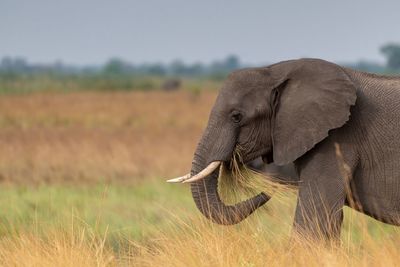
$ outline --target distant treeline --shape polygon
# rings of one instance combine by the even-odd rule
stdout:
[[[225,78],[228,73],[244,66],[240,62],[237,56],[231,55],[222,60],[207,64],[198,63],[192,64],[186,64],[181,61],[177,60],[169,64],[154,63],[152,64],[135,64],[116,58],[111,59],[102,66],[91,66],[81,67],[69,65],[58,62],[51,64],[35,64],[29,63],[22,58],[14,58],[6,57],[1,60],[0,65],[0,93],[20,93],[40,91],[68,91],[91,90],[105,91],[116,90],[150,90],[163,88],[171,90],[171,85],[176,84],[174,90],[182,84],[180,80],[185,80],[184,88],[197,92],[204,88],[208,88],[213,89],[217,87],[219,82]],[[167,81],[175,80],[172,83]]]
[[[231,71],[248,66],[241,63],[239,57],[234,55],[228,55],[225,59],[215,61],[209,64],[198,63],[188,64],[180,60],[176,60],[169,64],[157,63],[134,64],[119,58],[113,58],[109,60],[104,64],[100,66],[88,66],[80,67],[59,62],[48,64],[36,64],[27,62],[24,58],[16,57],[17,58],[7,57],[2,58],[0,62],[0,74],[1,76],[38,75],[44,74],[58,76],[93,76],[97,75],[106,76],[132,75],[141,76],[149,76],[200,77],[207,77],[217,79],[222,79]],[[354,63],[347,63],[341,64],[360,70],[377,73],[391,73],[400,71],[400,45],[396,44],[387,44],[380,49],[386,58],[388,63],[383,64],[367,61],[362,61]]]
[[[24,58],[18,58],[4,57],[0,62],[0,93],[14,93],[38,91],[103,90],[149,90],[161,88],[164,81],[170,79],[178,79],[189,80],[195,90],[201,89],[198,84],[205,81],[211,81],[217,83],[223,80],[227,74],[234,70],[249,66],[242,63],[236,55],[229,55],[225,59],[206,64],[200,63],[188,64],[178,60],[168,64],[157,63],[135,64],[116,58],[111,59],[101,66],[90,66],[80,67],[57,62],[50,64],[35,64],[27,62]],[[400,73],[400,44],[386,44],[380,50],[387,60],[386,64],[364,61],[342,65],[355,69],[374,73],[389,74],[395,74]]]
[[[234,55],[231,55],[222,60],[216,61],[209,64],[198,63],[190,64],[186,64],[182,61],[176,60],[169,64],[155,63],[134,64],[118,58],[113,58],[108,61],[102,66],[91,66],[79,67],[58,62],[50,64],[38,64],[28,63],[24,58],[18,58],[4,57],[0,63],[0,75],[5,76],[32,75],[41,75],[45,74],[59,76],[93,76],[97,75],[106,76],[134,75],[139,76],[174,76],[197,77],[208,77],[216,79],[222,78],[228,73],[236,69],[243,67],[238,57]]]

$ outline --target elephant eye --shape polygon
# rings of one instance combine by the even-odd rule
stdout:
[[[231,114],[231,118],[234,123],[239,123],[242,119],[242,114],[240,112],[236,111],[235,111]]]

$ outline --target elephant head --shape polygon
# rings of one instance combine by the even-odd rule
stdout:
[[[235,152],[240,154],[241,163],[245,164],[256,158],[261,157],[267,163],[273,162],[278,165],[282,165],[293,162],[315,146],[319,142],[328,136],[328,131],[343,126],[350,116],[350,107],[355,104],[356,94],[354,85],[340,66],[322,60],[312,59],[301,59],[282,62],[267,67],[238,70],[229,75],[222,87],[210,114],[208,124],[199,143],[195,152],[190,174],[169,181],[176,182],[191,182],[192,195],[197,207],[206,217],[219,224],[234,224],[241,221],[271,198],[263,193],[231,206],[224,204],[218,193],[218,169],[221,164],[229,166]]]

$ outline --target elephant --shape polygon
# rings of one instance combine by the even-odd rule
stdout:
[[[297,183],[298,179],[298,174],[293,163],[282,166],[279,166],[273,163],[266,164],[263,160],[259,157],[248,163],[247,166],[249,169],[259,173],[265,174],[270,180],[284,184]]]
[[[218,192],[219,169],[223,166],[229,169],[235,153],[240,154],[240,164],[245,165],[260,157],[266,163],[273,163],[279,166],[293,163],[298,176],[291,181],[299,188],[292,232],[319,239],[336,240],[340,237],[344,206],[348,206],[385,223],[396,225],[400,223],[400,77],[379,75],[357,71],[320,59],[305,58],[279,62],[270,66],[241,69],[230,73],[222,85],[210,114],[207,125],[195,151],[190,174],[169,180],[170,182],[190,183],[192,196],[197,207],[204,216],[216,223],[226,225],[238,224],[273,197],[262,192],[248,199],[229,206],[222,201]]]

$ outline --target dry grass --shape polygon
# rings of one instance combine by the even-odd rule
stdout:
[[[93,93],[83,93],[0,96],[0,181],[18,188],[5,196],[11,200],[27,196],[19,191],[19,185],[36,184],[70,183],[76,185],[103,182],[132,183],[150,177],[172,177],[188,172],[196,144],[206,123],[209,112],[216,96],[215,92],[204,92],[198,95],[187,92],[164,93],[160,92],[133,92]],[[218,226],[198,217],[188,218],[176,209],[160,212],[157,208],[151,222],[153,228],[162,223],[159,232],[138,241],[120,231],[121,245],[116,249],[108,239],[119,235],[114,228],[112,233],[91,231],[90,224],[67,228],[68,222],[60,222],[62,227],[53,229],[54,224],[38,224],[38,231],[22,227],[14,232],[0,232],[0,266],[225,266],[396,266],[400,261],[399,246],[400,232],[345,209],[345,222],[340,246],[314,243],[303,238],[289,240],[295,201],[295,192],[285,187],[274,185],[256,177],[235,165],[234,169],[237,176],[233,177],[224,173],[222,181],[226,186],[221,188],[225,201],[233,202],[247,194],[262,190],[274,195],[264,211],[258,212],[239,225],[230,227]],[[113,191],[98,203],[89,193],[73,195],[73,205],[82,206],[80,202],[92,202],[96,205],[83,210],[83,214],[92,209],[112,211],[109,215],[101,217],[102,225],[111,224],[118,214],[127,213],[134,207],[142,207],[136,210],[151,212],[145,205],[157,203],[164,209],[166,201],[184,202],[193,209],[193,205],[181,191],[149,189],[138,190],[136,198],[122,198],[130,194],[130,188],[123,195],[120,190]],[[47,214],[40,201],[30,201],[23,210],[33,216]],[[52,212],[41,218],[57,217],[57,207],[71,207],[55,203],[48,203]],[[118,219],[125,227],[132,218],[145,217],[143,213]],[[164,226],[167,212],[173,217],[169,227]],[[165,188],[172,185],[157,183],[159,187]],[[9,213],[17,207],[8,207]],[[2,219],[11,217],[8,213]],[[45,189],[42,194],[50,194]]]
[[[30,183],[48,183],[61,182],[76,183],[106,181],[115,181],[130,182],[138,178],[153,176],[173,177],[188,171],[196,144],[206,123],[211,106],[215,98],[215,92],[206,92],[199,95],[188,92],[175,92],[171,93],[157,92],[117,92],[115,93],[92,93],[46,94],[11,96],[1,96],[0,101],[0,180],[4,182],[25,184]]]
[[[135,262],[139,266],[285,266],[397,266],[400,259],[398,244],[400,237],[400,231],[396,228],[381,224],[366,216],[345,207],[345,220],[342,230],[341,241],[330,243],[309,239],[303,236],[290,234],[293,217],[287,215],[294,213],[296,191],[294,187],[272,183],[261,174],[256,173],[238,164],[239,155],[235,155],[232,165],[232,173],[228,173],[222,168],[220,172],[221,185],[219,189],[224,201],[228,203],[235,203],[259,192],[263,191],[273,196],[273,205],[269,202],[264,207],[269,218],[265,218],[259,213],[235,227],[222,227],[210,224],[199,219],[192,223],[180,222],[184,225],[177,229],[175,234],[164,235],[160,233],[161,238],[156,240],[156,246],[142,246],[138,245],[140,253]],[[341,157],[339,146],[337,151]]]
[[[275,180],[276,182],[276,177],[270,177],[266,174],[254,171],[241,164],[240,154],[234,153],[232,162],[231,163],[231,171],[227,171],[225,165],[220,168],[218,189],[221,196],[225,203],[233,204],[239,201],[247,199],[261,192],[263,192],[270,196],[274,196],[274,198],[283,199],[289,193],[294,193],[296,188],[290,185],[273,182]]]
[[[228,266],[397,266],[400,259],[398,252],[398,246],[399,234],[379,241],[365,235],[361,244],[346,240],[340,245],[320,243],[302,238],[289,239],[287,234],[276,233],[263,227],[262,220],[254,219],[250,222],[246,222],[238,227],[228,227],[224,228],[202,224],[188,225],[175,235],[161,235],[154,246],[140,246],[139,254],[135,256],[133,261],[135,266]],[[285,222],[281,222],[282,226],[285,227]]]
[[[88,232],[83,228],[73,233],[65,231],[63,228],[55,231],[49,231],[45,236],[41,237],[37,235],[29,234],[19,234],[14,236],[2,238],[0,242],[0,266],[13,266],[17,267],[28,266],[72,266],[76,267],[85,266],[115,266],[116,259],[111,249],[104,247],[104,239],[98,238]]]
[[[5,266],[146,266],[169,266],[173,267],[200,266],[221,267],[244,266],[397,266],[400,259],[398,251],[398,241],[400,237],[400,232],[385,233],[381,228],[378,239],[370,234],[367,227],[369,223],[365,217],[354,216],[348,224],[363,230],[363,234],[357,242],[343,234],[341,244],[333,244],[319,243],[303,238],[289,238],[291,221],[281,215],[278,204],[266,216],[259,213],[237,226],[229,227],[212,224],[204,219],[195,216],[188,220],[181,220],[177,214],[170,223],[170,227],[159,231],[153,238],[140,242],[121,237],[125,245],[116,251],[111,248],[106,241],[108,237],[107,232],[96,236],[93,231],[84,226],[74,227],[77,229],[50,229],[43,234],[21,233],[0,239],[0,265]],[[292,205],[291,196],[279,200],[280,205]]]

